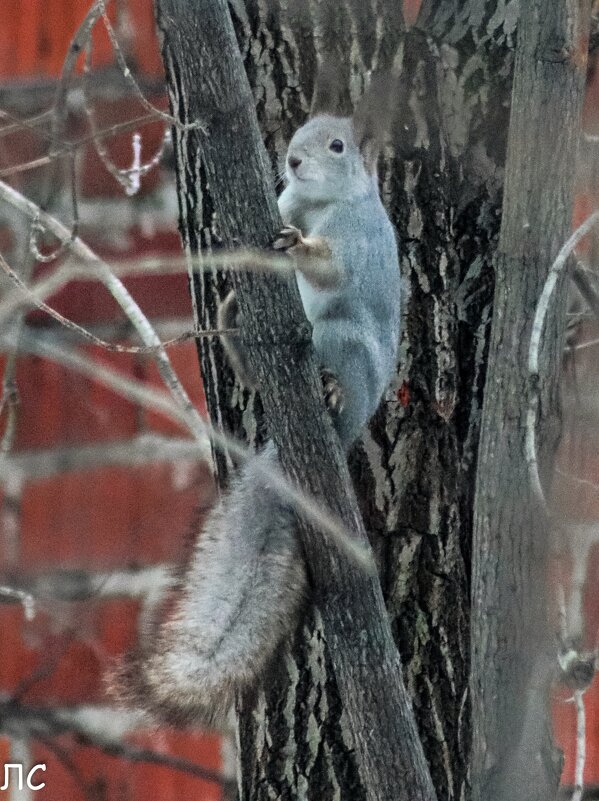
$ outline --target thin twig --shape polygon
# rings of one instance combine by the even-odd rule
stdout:
[[[78,786],[82,793],[84,798],[93,798],[93,783],[88,784],[82,777],[80,769],[75,763],[67,749],[62,747],[55,739],[46,736],[38,732],[35,738],[46,747],[56,758],[63,766]]]
[[[569,257],[582,238],[587,235],[592,228],[599,220],[599,211],[595,211],[578,227],[561,248],[549,272],[536,308],[530,339],[528,355],[529,401],[526,418],[525,450],[532,490],[543,510],[549,515],[549,509],[540,479],[536,443],[536,425],[539,403],[539,360],[540,344],[551,299],[560,274],[566,265]]]
[[[582,478],[571,473],[561,470],[558,466],[554,469],[556,473],[568,480],[575,483],[588,488],[595,492],[599,492],[599,484],[589,479]]]
[[[574,781],[574,791],[572,795],[572,801],[582,801],[584,789],[584,770],[586,758],[586,721],[584,699],[584,690],[576,690],[574,693],[574,701],[576,709],[576,755]]]
[[[124,77],[130,84],[141,104],[149,111],[151,111],[159,116],[167,122],[182,131],[187,131],[199,129],[206,131],[206,126],[202,120],[196,120],[190,123],[183,123],[177,118],[151,104],[147,99],[133,76],[123,54],[113,27],[107,14],[104,0],[98,0],[98,4],[101,10],[103,22],[110,40],[117,63]]]
[[[0,443],[0,454],[6,454],[11,450],[16,431],[19,402],[19,397],[18,388],[16,382],[16,354],[10,354],[5,364],[2,382],[2,394],[0,400],[0,417],[6,410],[6,420]]]
[[[557,601],[558,624],[559,628],[560,643],[562,650],[568,647],[568,622],[566,599],[565,589],[560,565],[556,591]]]
[[[592,311],[596,318],[599,318],[599,296],[592,285],[587,272],[577,265],[572,273],[572,279],[580,293]]]
[[[129,439],[112,441],[95,444],[66,446],[35,450],[21,450],[0,461],[0,483],[17,474],[24,480],[35,481],[70,472],[92,470],[109,466],[139,467],[148,464],[181,461],[203,461],[195,440],[144,433]]]
[[[48,118],[52,115],[52,109],[48,110],[27,119],[22,119],[12,114],[4,109],[0,109],[0,119],[10,120],[10,124],[0,127],[0,139],[17,131],[24,128],[44,138],[50,138],[49,134],[39,130],[39,126],[45,123]]]
[[[76,717],[76,713],[61,713],[48,708],[38,708],[23,704],[11,698],[5,701],[0,701],[0,715],[8,731],[25,731],[32,737],[46,743],[46,738],[70,735],[80,744],[95,748],[110,756],[119,757],[131,762],[161,765],[205,781],[222,785],[228,782],[221,773],[201,766],[182,758],[140,747],[106,735],[101,731],[81,724]]]
[[[98,156],[108,171],[124,189],[128,196],[138,193],[140,186],[140,179],[158,165],[162,158],[166,145],[171,142],[171,133],[169,125],[165,129],[160,146],[153,157],[146,164],[141,164],[141,135],[136,132],[133,137],[133,162],[131,168],[126,169],[118,168],[111,159],[108,150],[97,135],[98,131],[95,114],[92,103],[87,99],[87,86],[91,68],[92,44],[90,40],[86,49],[84,64],[84,77],[83,82],[84,106],[92,134],[92,140]],[[113,45],[116,54],[118,46],[115,38]],[[104,11],[104,19],[106,25],[107,19]]]
[[[31,336],[24,336],[18,345],[20,349],[54,361],[102,383],[128,399],[166,415],[193,431],[195,426],[187,410],[179,405],[169,394],[152,388],[54,341],[46,335],[42,338]],[[330,536],[340,549],[360,567],[373,576],[376,570],[370,550],[355,539],[339,520],[288,480],[279,470],[265,469],[259,463],[255,465],[258,474],[289,505],[316,528]],[[239,441],[216,430],[198,415],[204,438],[208,438],[216,448],[228,450],[239,462],[244,462],[254,453]],[[0,338],[0,346],[10,350],[16,345],[5,338]],[[205,447],[204,442],[198,445]]]
[[[241,249],[233,251],[220,250],[215,252],[203,254],[195,258],[173,257],[152,257],[114,262],[100,262],[95,256],[94,261],[83,260],[80,254],[75,254],[77,258],[70,257],[68,261],[56,268],[53,272],[27,287],[27,296],[21,288],[6,294],[0,302],[0,324],[9,317],[30,298],[35,305],[49,297],[73,280],[102,280],[106,267],[117,277],[130,277],[134,275],[176,275],[189,268],[193,274],[214,269],[241,270],[249,270],[259,273],[270,273],[284,279],[290,278],[294,273],[298,260],[268,252]],[[2,185],[0,181],[0,198],[2,194]]]
[[[186,423],[191,429],[194,436],[203,447],[206,443],[205,425],[172,367],[168,356],[151,324],[119,278],[114,275],[106,264],[79,238],[71,239],[71,232],[61,223],[52,216],[42,210],[10,186],[0,181],[0,198],[11,204],[33,219],[37,219],[62,242],[67,242],[69,250],[84,261],[94,266],[103,282],[135,328],[145,346],[156,348],[155,358],[157,366],[163,380],[180,407],[185,413]]]
[[[89,134],[78,138],[64,145],[59,150],[54,150],[52,155],[47,155],[0,170],[0,179],[31,170],[48,164],[61,157],[72,153],[96,139],[101,140],[110,138],[120,133],[131,131],[143,126],[157,121],[158,117],[153,113],[148,113],[120,123],[116,123],[107,128],[99,130],[94,134]],[[50,139],[50,135],[40,133],[40,136]],[[5,129],[0,129],[0,137],[1,137]],[[5,113],[0,110],[0,114]]]
[[[68,110],[67,97],[70,85],[81,50],[89,39],[93,29],[100,16],[101,12],[98,1],[96,0],[86,15],[71,41],[62,67],[61,74],[56,90],[52,111],[52,123],[49,155],[52,163],[55,152],[63,137]],[[61,238],[59,246],[51,256],[57,258],[71,240],[76,239],[76,229],[78,224],[75,182],[75,172],[74,155],[70,156],[71,184],[71,201],[73,212],[73,226],[66,241]],[[53,197],[61,183],[59,176],[58,161],[54,161],[53,169],[48,172],[43,193],[44,200],[43,207],[50,208]],[[39,255],[38,237],[42,230],[39,224],[39,215],[34,215],[31,229],[30,244],[32,253]]]
[[[0,401],[0,413],[6,405],[7,412],[2,437],[0,443],[0,454],[6,454],[11,451],[16,436],[20,401],[17,380],[17,353],[12,353],[7,357],[2,380],[2,397]],[[31,279],[34,268],[34,262],[26,248],[25,242],[27,225],[24,220],[20,219],[14,221],[12,226],[15,239],[15,243],[12,249],[13,256],[21,261],[21,271],[20,280],[26,286]],[[24,324],[25,314],[25,309],[15,309],[15,314],[6,322],[12,334],[18,338]],[[2,501],[2,508],[13,500],[10,493],[6,493]]]
[[[104,340],[94,334],[77,323],[64,316],[50,306],[44,301],[37,298],[35,294],[20,278],[0,254],[0,267],[10,279],[23,293],[30,302],[43,311],[67,329],[76,333],[89,342],[110,352],[155,355],[161,349],[180,344],[192,339],[238,333],[238,329],[211,329],[199,331],[189,331],[169,340],[161,341],[160,345],[147,347],[122,345]]]
[[[589,348],[599,345],[599,338],[595,338],[590,340],[573,345],[567,346],[564,350],[569,353],[575,352]]]
[[[140,179],[158,165],[163,156],[166,145],[171,142],[171,134],[170,127],[166,127],[159,147],[153,157],[145,163],[141,164],[141,134],[135,133],[133,137],[133,151],[134,155],[132,167],[127,169],[118,168],[110,157],[108,150],[98,136],[98,129],[94,109],[87,97],[87,85],[91,67],[92,48],[90,43],[86,50],[84,65],[84,74],[83,89],[85,101],[84,106],[92,134],[92,140],[97,154],[107,170],[123,188],[128,196],[136,194],[140,187]]]
[[[18,589],[4,585],[0,585],[0,603],[5,602],[11,602],[15,601],[20,602],[23,606],[26,620],[31,621],[35,616],[35,599],[31,593]]]

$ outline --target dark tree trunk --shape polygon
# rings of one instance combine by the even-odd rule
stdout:
[[[556,384],[560,362],[566,293],[559,291],[547,315],[537,378],[528,376],[528,353],[534,312],[552,263],[570,230],[581,112],[586,73],[590,4],[587,0],[531,0],[523,6],[515,68],[501,233],[496,261],[496,284],[493,322],[479,455],[474,525],[472,611],[473,797],[476,801],[545,801],[555,796],[560,772],[552,753],[547,691],[551,673],[544,587],[550,543],[549,519],[533,493],[526,450],[526,419],[531,393],[538,393],[540,414],[537,424],[539,465],[545,485],[558,436]]]
[[[280,223],[255,111],[225,0],[198,0],[192,9],[185,0],[158,0],[157,18],[173,106],[182,121],[204,120],[204,130],[179,132],[176,143],[181,209],[182,232],[187,249],[197,238],[197,218],[188,215],[189,201],[195,202],[197,189],[181,166],[197,168],[200,162],[190,163],[190,140],[194,140],[212,194],[217,232],[223,244],[266,247],[274,239]],[[434,801],[435,794],[403,681],[400,659],[393,640],[378,578],[349,562],[325,536],[299,521],[315,608],[321,621],[331,682],[339,696],[338,707],[343,710],[344,748],[349,750],[362,797],[374,801]],[[296,285],[252,275],[237,275],[235,286],[244,322],[242,338],[246,340],[253,373],[262,389],[269,432],[277,446],[282,465],[295,482],[337,517],[356,538],[366,543],[366,536],[350,481],[345,458],[322,400],[320,381],[311,357],[310,336]],[[276,664],[264,680],[271,682],[276,675]],[[261,688],[254,688],[250,698],[254,704]],[[287,728],[292,721],[283,718],[280,722]]]
[[[332,53],[346,68],[352,101],[362,93],[365,73],[387,67],[397,56],[403,69],[394,136],[381,167],[382,192],[399,235],[400,258],[406,286],[400,373],[359,447],[351,453],[350,466],[365,524],[377,557],[382,589],[421,737],[439,799],[467,799],[471,738],[468,680],[470,664],[470,573],[475,481],[493,292],[493,266],[499,233],[518,9],[517,0],[425,0],[416,27],[404,31],[400,0],[313,2],[306,0],[238,0],[229,4],[273,171],[279,167],[287,140],[307,115],[319,56]],[[242,801],[277,798],[358,801],[367,797],[319,612],[314,608],[304,621],[290,649],[281,655],[280,669],[253,698],[244,698],[239,710],[240,794]],[[199,154],[200,137],[176,133],[183,238],[189,253],[225,241],[220,184]],[[202,75],[192,55],[203,35],[199,4],[157,0],[165,42],[165,60],[172,106],[184,119],[207,110],[188,104]],[[265,436],[261,399],[239,389],[224,361],[219,344],[201,343],[199,353],[212,422],[253,442]],[[226,281],[220,274],[194,281],[196,319],[202,327],[214,327],[216,300],[224,294]],[[240,228],[256,221],[249,203]],[[182,45],[173,46],[175,32],[170,21],[175,20]],[[225,459],[217,457],[221,478],[226,475]],[[495,417],[494,428],[501,433],[505,420]]]

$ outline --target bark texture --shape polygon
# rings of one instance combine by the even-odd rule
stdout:
[[[197,243],[197,220],[186,212],[196,193],[195,181],[187,181],[189,162],[188,142],[194,139],[211,190],[219,237],[228,248],[236,244],[266,247],[280,226],[252,96],[244,72],[225,0],[198,1],[191,10],[184,0],[159,0],[157,18],[162,37],[162,49],[175,110],[185,123],[198,118],[205,120],[204,131],[177,136],[176,147],[181,191],[189,197],[181,201],[183,235],[189,247],[189,227]],[[432,801],[435,795],[403,681],[398,651],[394,644],[379,582],[348,562],[326,538],[300,523],[315,606],[321,619],[331,673],[343,707],[345,744],[351,751],[364,799],[418,799]],[[320,382],[311,358],[310,336],[296,286],[248,275],[236,277],[235,284],[245,322],[243,336],[251,345],[251,367],[262,389],[269,431],[278,447],[282,465],[298,484],[342,520],[346,528],[365,541],[366,537],[349,481],[345,459],[322,401]]]
[[[405,283],[403,347],[398,378],[350,463],[366,526],[379,563],[382,587],[422,740],[440,799],[465,798],[470,741],[467,683],[469,656],[469,572],[473,491],[493,281],[492,264],[499,224],[518,2],[487,0],[425,2],[417,26],[405,32],[398,0],[341,0],[335,3],[300,0],[237,0],[230,8],[273,171],[280,169],[286,143],[308,113],[319,57],[333,54],[344,66],[348,80],[348,102],[361,96],[367,72],[388,66],[395,57],[402,62],[402,77],[395,132],[382,164],[382,190],[397,229]],[[241,799],[348,798],[357,801],[365,797],[318,612],[311,611],[266,687],[241,704],[239,723]],[[199,138],[176,133],[182,230],[187,251],[220,244],[222,234],[213,185],[199,154]],[[255,441],[265,436],[261,399],[240,390],[223,359],[220,345],[200,343],[203,379],[213,423]],[[196,318],[201,326],[215,326],[215,302],[226,291],[223,276],[213,275],[195,283]],[[180,76],[181,66],[169,72],[172,107],[189,115],[189,98]],[[199,22],[188,30],[192,49],[200,35]],[[226,475],[225,459],[217,456],[221,477]],[[197,81],[194,70],[185,80]]]
[[[319,57],[335,57],[346,72],[348,105],[361,95],[367,74],[399,61],[403,70],[394,132],[380,167],[383,196],[397,229],[405,285],[403,342],[398,377],[360,445],[351,455],[350,465],[365,524],[377,557],[382,588],[424,748],[439,799],[461,799],[469,796],[470,721],[468,679],[470,652],[470,593],[474,491],[494,279],[493,263],[498,241],[519,2],[508,0],[425,0],[416,26],[404,29],[400,0],[235,0],[229,6],[273,173],[281,169],[286,143],[308,113]],[[289,648],[283,649],[265,687],[241,702],[239,711],[240,799],[362,799],[366,797],[320,614],[315,608],[308,613]],[[236,205],[250,195],[233,192],[225,209],[218,176],[200,156],[201,137],[176,133],[183,240],[189,253],[251,232],[253,210]],[[184,119],[207,114],[193,89],[203,71],[192,56],[205,28],[197,7],[161,0],[163,30],[171,26],[165,52],[172,106]],[[204,385],[213,422],[254,442],[265,437],[261,398],[240,390],[222,357],[221,345],[199,344]],[[195,315],[200,326],[214,326],[216,301],[225,294],[226,279],[218,273],[194,282]],[[243,132],[230,133],[238,118],[235,108],[212,140],[221,138],[233,149],[216,165],[232,174],[244,167]],[[505,391],[492,383],[496,414],[511,414]],[[478,614],[473,625],[475,638],[492,618]],[[175,39],[171,24],[176,12],[186,15]],[[230,227],[230,207],[242,216],[237,230]],[[530,319],[531,295],[517,324]],[[219,455],[217,461],[222,479],[226,476],[226,460]],[[488,426],[502,433],[505,425],[489,419]],[[293,342],[285,341],[292,358],[299,358]],[[514,368],[514,350],[501,369]],[[541,152],[536,138],[527,153]],[[562,208],[561,231],[569,220]],[[478,659],[477,676],[486,663]]]
[[[560,360],[566,293],[559,293],[547,316],[538,379],[531,383],[527,375],[528,349],[535,308],[554,258],[569,233],[587,56],[590,2],[574,0],[532,0],[523,5],[515,70],[501,233],[496,263],[496,292],[480,445],[474,523],[472,607],[473,798],[477,801],[545,801],[556,794],[560,767],[552,758],[549,718],[543,704],[552,667],[545,653],[548,638],[544,588],[549,537],[548,520],[532,494],[525,449],[525,420],[531,391],[540,393],[540,412],[538,422],[539,464],[545,476],[558,436],[556,381]]]

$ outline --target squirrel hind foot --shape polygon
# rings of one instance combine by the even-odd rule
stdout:
[[[239,334],[221,334],[221,341],[230,365],[241,383],[250,390],[256,390],[256,384],[249,366],[247,355],[241,343]],[[241,325],[241,317],[235,291],[231,290],[220,305],[218,309],[217,324],[219,330],[239,329]]]
[[[336,375],[330,370],[326,368],[321,368],[320,373],[322,384],[325,403],[330,413],[334,416],[338,416],[343,411],[344,405],[344,393]]]

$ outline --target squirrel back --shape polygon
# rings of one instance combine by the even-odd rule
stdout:
[[[323,289],[298,270],[298,286],[306,315],[313,327],[313,345],[318,363],[336,375],[344,397],[343,407],[335,423],[344,447],[349,447],[376,409],[396,365],[400,325],[400,274],[395,233],[379,196],[376,169],[381,133],[379,128],[359,107],[352,119],[324,114],[316,116],[298,130],[289,144],[286,172],[288,183],[278,202],[284,222],[298,227],[309,240],[326,242],[338,281],[332,286]]]
[[[264,477],[263,469],[280,470],[275,446],[269,442],[262,452],[249,459],[204,525],[172,612],[145,646],[123,663],[111,680],[118,696],[171,722],[195,719],[209,725],[222,722],[238,690],[257,683],[282,641],[293,632],[307,590],[306,571],[298,538],[295,514]],[[380,145],[380,129],[361,104],[352,118],[318,114],[301,127],[291,140],[287,156],[287,185],[278,202],[285,223],[281,239],[286,250],[304,256],[295,273],[306,314],[313,327],[313,349],[322,372],[325,395],[343,446],[349,448],[375,410],[395,368],[399,336],[400,280],[395,234],[377,192],[376,161]],[[251,381],[241,347],[228,337],[223,340],[231,361],[247,382]],[[239,322],[233,295],[228,297],[219,319],[223,328],[236,327]]]

